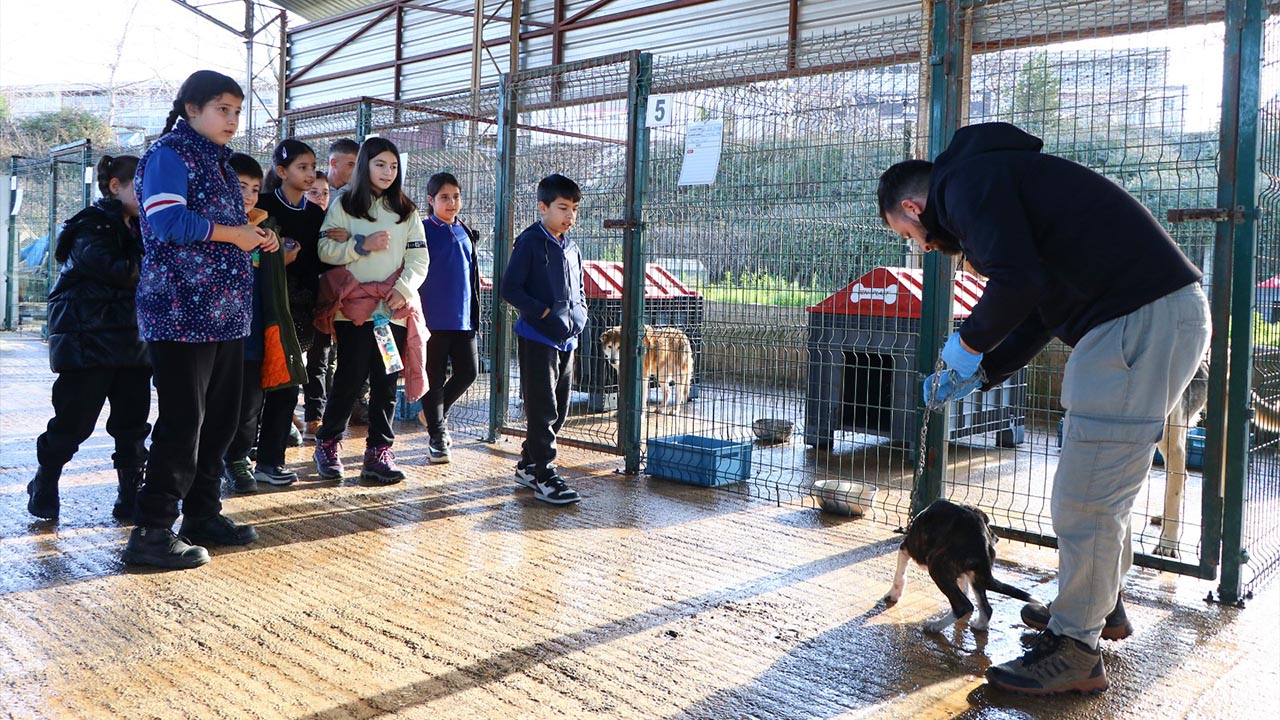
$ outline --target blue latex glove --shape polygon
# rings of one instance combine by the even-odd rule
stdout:
[[[935,373],[927,377],[924,382],[924,397],[926,406],[933,411],[941,411],[947,402],[964,398],[978,390],[986,380],[981,372],[977,375],[966,378],[960,378],[955,370],[947,369]]]
[[[981,372],[982,353],[972,353],[963,347],[958,332],[954,332],[948,339],[941,353],[941,359],[947,368],[930,375],[924,382],[924,395],[926,406],[933,411],[941,410],[947,402],[963,398],[978,390],[985,381],[985,374]]]
[[[977,374],[983,355],[982,353],[972,353],[963,346],[958,332],[953,332],[948,339],[943,348],[941,354],[942,361],[961,378],[968,378]]]

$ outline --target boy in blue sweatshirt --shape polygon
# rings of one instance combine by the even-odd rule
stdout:
[[[581,251],[566,234],[575,222],[582,193],[577,183],[562,175],[553,174],[541,180],[537,188],[538,210],[542,218],[517,237],[501,288],[501,297],[521,313],[515,325],[521,381],[527,421],[527,435],[515,473],[517,484],[532,489],[537,499],[559,506],[578,502],[581,497],[560,478],[553,464],[557,453],[555,436],[567,418],[574,351],[587,320]]]

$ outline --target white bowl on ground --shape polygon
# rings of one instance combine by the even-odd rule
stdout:
[[[815,482],[809,493],[818,501],[823,511],[835,514],[850,516],[864,516],[873,509],[878,490],[876,486],[849,480],[831,479],[820,479]]]

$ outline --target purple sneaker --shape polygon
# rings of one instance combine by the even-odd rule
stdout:
[[[366,447],[361,474],[361,478],[384,484],[397,484],[407,476],[399,469],[395,461],[395,457],[390,445]]]
[[[323,478],[334,479],[342,479],[344,470],[339,456],[340,436],[331,439],[321,440],[317,439],[313,455],[316,465],[318,474]]]

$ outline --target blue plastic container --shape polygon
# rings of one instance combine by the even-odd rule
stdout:
[[[1189,430],[1187,436],[1187,455],[1186,464],[1188,468],[1195,469],[1203,469],[1205,456],[1206,438],[1205,429],[1197,427]]]
[[[421,411],[422,407],[421,401],[407,402],[404,390],[401,388],[397,390],[397,397],[394,412],[394,419],[398,421],[416,421],[418,413]]]
[[[746,441],[731,441],[692,435],[680,435],[662,438],[652,438],[647,441],[648,464],[646,469],[649,474],[685,483],[706,487],[712,487],[745,481],[750,476],[753,444]]]

